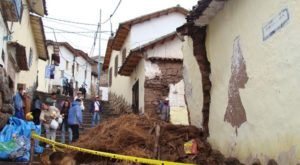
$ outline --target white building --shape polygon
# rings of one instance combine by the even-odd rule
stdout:
[[[2,12],[0,12],[0,39],[1,37],[0,44],[0,64],[3,68],[7,69],[7,63],[8,59],[7,52],[7,48],[6,50],[7,45],[6,45],[9,38],[9,35],[7,25],[3,16]]]
[[[1,52],[1,56],[4,57],[0,62],[7,70],[7,74],[9,75],[11,86],[14,90],[19,86],[23,86],[31,94],[35,90],[38,83],[37,78],[38,66],[38,62],[40,59],[44,60],[48,60],[48,54],[45,43],[45,38],[42,19],[40,18],[47,14],[47,12],[45,4],[45,0],[41,0],[33,2],[33,0],[6,0],[1,2],[1,14],[3,14],[4,21],[1,19],[1,32],[0,36],[4,35],[6,37],[1,39],[2,43],[0,43],[2,49]],[[5,32],[5,22],[6,20],[9,28]]]
[[[182,65],[182,61],[183,57],[181,49],[181,42],[176,36],[175,30],[179,26],[184,23],[187,12],[185,9],[177,6],[152,13],[121,23],[114,38],[111,38],[108,42],[103,69],[108,69],[109,79],[109,92],[123,97],[129,105],[131,105],[135,113],[145,113],[153,115],[159,103],[158,101],[168,96],[172,99],[170,103],[174,103],[174,100],[184,100],[183,91],[178,91],[174,88],[183,89]],[[184,101],[183,104],[174,104],[174,107],[182,107],[186,113]],[[172,91],[178,95],[173,95]],[[179,99],[180,95],[182,99]]]
[[[67,78],[69,82],[71,79],[74,80],[73,83],[74,90],[78,90],[84,83],[86,85],[86,89],[88,94],[92,93],[91,92],[92,68],[94,61],[84,52],[80,50],[76,49],[66,42],[58,42],[48,41],[47,44],[48,51],[51,56],[51,59],[43,64],[40,65],[41,68],[44,68],[44,72],[40,73],[40,79],[45,79],[46,75],[45,76],[46,67],[52,64],[56,66],[55,68],[54,77],[49,78],[45,80],[39,86],[38,90],[41,91],[47,92],[56,91],[59,87],[62,91],[62,86],[63,78]]]

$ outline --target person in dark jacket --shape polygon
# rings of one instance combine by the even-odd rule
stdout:
[[[169,98],[167,98],[169,97],[165,98],[163,102],[161,102],[161,104],[159,106],[160,112],[160,116],[161,120],[168,122],[169,122],[170,118],[170,109],[169,102]]]
[[[39,95],[37,95],[34,101],[34,108],[32,110],[33,118],[33,122],[36,124],[34,125],[39,125],[40,123],[40,118],[42,103]]]
[[[23,120],[25,119],[24,111],[24,107],[23,96],[25,91],[24,90],[21,86],[18,90],[18,91],[14,97],[13,98],[14,111],[15,110],[14,116],[20,119],[24,119]]]
[[[67,130],[69,134],[69,143],[71,143],[72,139],[72,131],[70,127],[69,129],[68,122],[68,113],[71,106],[71,104],[69,100],[67,99],[65,100],[64,101],[60,112],[63,118],[63,121],[61,125],[61,143],[65,143],[65,135]]]
[[[102,107],[99,100],[99,96],[97,96],[95,97],[93,102],[91,102],[90,108],[90,112],[91,112],[93,116],[92,117],[92,127],[93,127],[99,123],[100,121],[100,112],[102,111]]]
[[[82,94],[84,99],[86,99],[86,90],[85,85],[82,85],[80,89],[79,87],[79,92],[80,90]]]
[[[73,135],[72,143],[73,142],[75,142],[79,137],[79,128],[82,124],[82,110],[80,104],[80,99],[75,99],[77,100],[73,101],[72,106],[69,110],[68,115],[68,123],[70,128],[71,128]]]
[[[63,93],[64,95],[68,95],[68,79],[64,77],[63,82]]]

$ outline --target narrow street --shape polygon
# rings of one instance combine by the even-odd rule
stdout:
[[[145,0],[77,1],[57,0],[0,0],[0,165],[36,164],[49,165],[127,165],[144,164],[169,165],[300,165],[300,122],[298,118],[300,103],[299,78],[300,44],[300,0],[163,0],[157,1]]]

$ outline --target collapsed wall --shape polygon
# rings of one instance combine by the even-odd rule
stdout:
[[[146,78],[144,86],[145,86],[145,113],[150,116],[155,117],[153,116],[157,116],[156,113],[155,113],[159,103],[159,100],[163,99],[164,97],[168,97],[170,89],[170,84],[175,84],[179,82],[183,79],[182,74],[183,67],[182,62],[182,60],[178,59],[161,59],[159,60],[151,60],[153,66],[157,68],[155,69],[158,74],[151,76],[147,73],[147,67],[146,70]]]

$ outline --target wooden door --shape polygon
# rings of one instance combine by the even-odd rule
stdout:
[[[138,113],[139,111],[139,81],[138,81],[133,85],[132,90],[132,108],[134,113]]]

